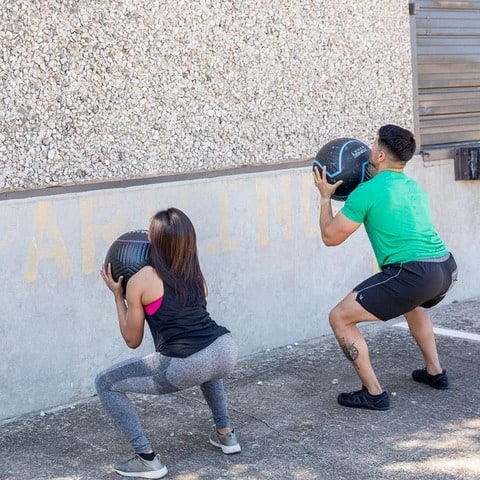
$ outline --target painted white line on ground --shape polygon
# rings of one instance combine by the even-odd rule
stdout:
[[[447,336],[451,337],[460,338],[476,341],[480,342],[480,335],[472,333],[455,330],[446,328],[434,327],[433,329],[435,334]],[[408,329],[408,324],[405,322],[400,322],[393,325],[393,326]]]

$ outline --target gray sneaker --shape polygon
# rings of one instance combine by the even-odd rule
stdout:
[[[124,462],[118,463],[114,465],[114,470],[120,475],[128,477],[135,477],[151,479],[159,479],[164,477],[168,472],[167,467],[163,465],[158,454],[152,461],[144,460],[138,455]]]
[[[231,454],[240,452],[241,448],[235,435],[234,431],[227,433],[223,435],[219,434],[216,429],[210,434],[209,439],[210,443],[216,447],[221,448],[224,454]]]

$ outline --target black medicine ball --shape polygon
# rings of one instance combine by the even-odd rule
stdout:
[[[104,264],[107,266],[110,262],[113,279],[117,282],[120,275],[124,277],[122,283],[124,296],[125,294],[128,281],[132,275],[139,271],[142,267],[146,265],[150,255],[150,244],[148,240],[148,234],[147,230],[136,230],[124,233],[113,242],[107,252]]]
[[[329,142],[322,147],[318,152],[313,163],[320,171],[325,165],[328,183],[332,184],[339,180],[343,180],[343,183],[337,189],[332,197],[335,200],[345,201],[350,193],[361,183],[370,179],[376,174],[376,169],[369,163],[371,152],[370,148],[365,144],[358,140],[350,138],[340,138]]]

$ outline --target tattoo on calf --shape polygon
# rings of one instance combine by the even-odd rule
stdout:
[[[347,345],[344,339],[343,340],[340,346],[341,346],[343,352],[347,359],[353,363],[358,359],[359,353],[358,349],[357,348],[353,343],[351,345]]]

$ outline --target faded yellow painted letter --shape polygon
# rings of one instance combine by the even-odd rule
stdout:
[[[270,242],[270,235],[272,220],[274,217],[282,228],[284,240],[291,240],[293,237],[293,230],[292,226],[293,218],[293,212],[291,182],[290,177],[285,176],[279,181],[275,179],[258,180],[256,184],[257,198],[257,210],[258,232],[257,238],[259,246],[267,246]],[[281,183],[278,186],[280,194],[272,188],[274,183]]]
[[[50,202],[42,201],[37,203],[34,221],[34,234],[29,249],[25,272],[25,278],[27,282],[32,282],[36,280],[38,275],[38,269],[40,262],[46,259],[53,259],[57,265],[63,277],[67,277],[73,275],[73,267],[61,233],[56,222],[56,218]]]
[[[98,224],[94,224],[94,214],[95,210],[94,199],[90,198],[82,198],[80,201],[80,213],[82,229],[82,272],[87,275],[95,271],[99,268],[95,260],[95,241],[98,237],[106,241],[106,245],[105,253],[118,232],[123,233],[123,229],[126,228],[126,215],[119,210],[115,208],[116,202],[112,200],[110,207],[113,213],[109,216],[110,221],[108,223]]]

